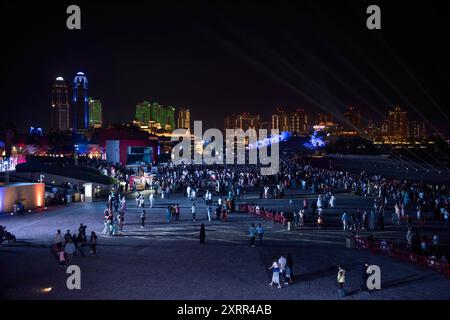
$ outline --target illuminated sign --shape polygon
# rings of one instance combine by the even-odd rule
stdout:
[[[256,149],[269,146],[272,144],[279,143],[288,140],[292,133],[288,132],[283,132],[280,134],[276,135],[272,135],[271,137],[251,143],[249,143],[249,147],[248,145],[249,150]]]
[[[305,147],[309,149],[317,149],[325,147],[325,142],[323,139],[323,137],[318,135],[317,131],[314,131],[314,132],[311,136],[309,141],[305,143],[304,144]]]

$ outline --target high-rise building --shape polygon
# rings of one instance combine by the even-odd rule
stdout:
[[[346,129],[357,130],[361,129],[361,115],[359,109],[354,107],[348,107],[344,113],[344,117],[346,118],[348,122],[345,127],[350,127]]]
[[[59,130],[64,131],[70,129],[70,109],[68,89],[67,85],[62,77],[57,77],[55,82],[52,88],[52,98],[51,121],[51,128],[55,130]]]
[[[175,128],[175,108],[171,106],[163,106],[156,102],[151,103],[146,101],[136,104],[136,113],[135,118],[140,127],[144,129],[148,129],[151,131],[161,130],[168,131],[173,131]]]
[[[411,120],[409,134],[410,132],[410,138],[414,139],[415,140],[422,140],[426,138],[426,131],[425,122],[421,121],[412,121]]]
[[[291,131],[297,133],[305,134],[308,133],[309,127],[309,121],[308,116],[304,109],[299,108],[291,114],[290,118],[291,124],[290,122]]]
[[[225,129],[241,129],[244,131],[246,131],[251,128],[252,129],[259,130],[261,127],[261,116],[259,115],[255,115],[248,113],[243,113],[241,114],[229,116],[225,118]]]
[[[249,129],[253,129],[258,130],[260,129],[260,125],[261,119],[260,115],[253,115],[248,113],[245,113],[237,115],[236,120],[236,124],[237,128],[239,128],[245,131]]]
[[[190,110],[186,108],[179,108],[178,113],[177,124],[177,128],[186,129],[190,131]]]
[[[290,126],[289,115],[281,108],[277,108],[272,116],[272,124],[271,128],[279,130],[281,132],[286,131],[290,131]]]
[[[398,106],[393,110],[389,112],[388,125],[388,131],[389,139],[394,140],[405,140],[408,136],[408,122],[406,112],[401,110],[402,109]]]
[[[175,127],[175,108],[171,106],[162,106],[157,102],[153,102],[150,109],[150,126],[152,129],[168,131],[173,131]]]
[[[94,128],[101,128],[102,126],[102,104],[100,100],[92,99],[94,98],[89,98],[89,127]]]
[[[381,124],[380,132],[382,137],[385,139],[387,139],[389,135],[389,122],[388,120],[384,120]]]
[[[146,101],[142,101],[144,102],[141,102],[136,105],[136,109],[135,118],[138,124],[141,128],[147,128],[150,126],[151,116],[151,103]]]
[[[226,116],[224,120],[224,129],[236,129],[236,115],[233,114],[233,115]]]
[[[78,72],[75,77],[73,81],[73,96],[72,103],[73,103],[72,110],[73,114],[72,123],[72,129],[75,131],[86,131],[89,127],[89,114],[88,91],[88,80],[83,72]]]

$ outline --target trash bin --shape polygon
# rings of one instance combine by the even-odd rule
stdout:
[[[85,202],[85,195],[83,194],[81,194],[81,202]]]
[[[72,196],[70,195],[66,195],[66,197],[67,203],[71,203],[72,201]]]
[[[353,249],[356,247],[355,244],[355,238],[351,237],[347,237],[349,238],[346,238],[346,248]]]
[[[291,231],[291,222],[288,221],[287,224],[287,230],[290,231]]]

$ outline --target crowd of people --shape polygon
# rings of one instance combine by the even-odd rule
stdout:
[[[74,232],[73,235],[69,229],[63,236],[60,229],[58,229],[55,235],[54,240],[54,245],[53,249],[58,258],[60,265],[63,266],[70,265],[70,264],[74,255],[86,256],[86,250],[89,246],[91,255],[97,253],[97,237],[96,232],[92,231],[88,240],[86,233],[87,226],[82,224],[81,223],[78,229],[78,233]]]
[[[6,228],[6,226],[0,225],[0,246],[2,245],[4,241],[7,241],[9,243],[14,243],[16,242],[16,238],[14,234],[10,233]]]

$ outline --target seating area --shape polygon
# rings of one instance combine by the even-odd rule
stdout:
[[[450,280],[450,264],[446,261],[432,256],[430,257],[414,253],[408,248],[402,248],[398,246],[393,242],[384,240],[372,240],[356,236],[355,239],[356,248],[368,250],[373,254],[381,254],[389,256],[396,260],[412,263],[421,268],[428,269],[438,272]]]

